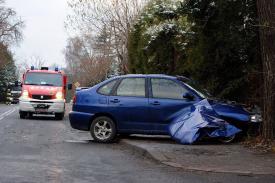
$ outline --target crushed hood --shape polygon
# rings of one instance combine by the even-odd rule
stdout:
[[[210,104],[207,99],[201,101],[184,109],[180,115],[174,120],[173,120],[169,126],[169,133],[172,138],[178,142],[184,144],[191,144],[199,139],[204,136],[213,137],[229,137],[236,134],[240,132],[241,130],[230,124],[221,118],[215,111]]]
[[[227,118],[234,119],[240,121],[248,122],[250,119],[250,115],[242,106],[235,104],[223,102],[216,100],[209,100],[209,102],[212,107],[219,116]]]

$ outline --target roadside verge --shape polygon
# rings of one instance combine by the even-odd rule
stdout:
[[[146,136],[146,137],[138,136],[140,137],[132,137],[125,139],[121,139],[120,142],[126,145],[137,153],[158,162],[172,167],[179,168],[185,171],[198,171],[220,173],[229,173],[243,175],[270,175],[275,176],[275,155],[257,152],[251,150],[237,144],[229,145],[216,144],[196,145],[181,145],[176,143],[168,138],[155,138]]]

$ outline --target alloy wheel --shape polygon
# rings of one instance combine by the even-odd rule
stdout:
[[[94,135],[99,139],[103,141],[109,138],[112,134],[112,128],[110,122],[106,120],[101,120],[97,122],[94,126]]]

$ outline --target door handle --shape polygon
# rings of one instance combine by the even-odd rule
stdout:
[[[150,104],[154,105],[160,105],[160,102],[156,101],[155,101]]]
[[[115,103],[119,103],[121,101],[118,99],[112,99],[114,100],[110,100],[110,102]]]

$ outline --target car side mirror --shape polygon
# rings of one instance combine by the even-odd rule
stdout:
[[[68,84],[68,90],[72,90],[72,84]]]
[[[194,100],[195,97],[189,93],[184,93],[183,96],[184,99],[193,100]]]

